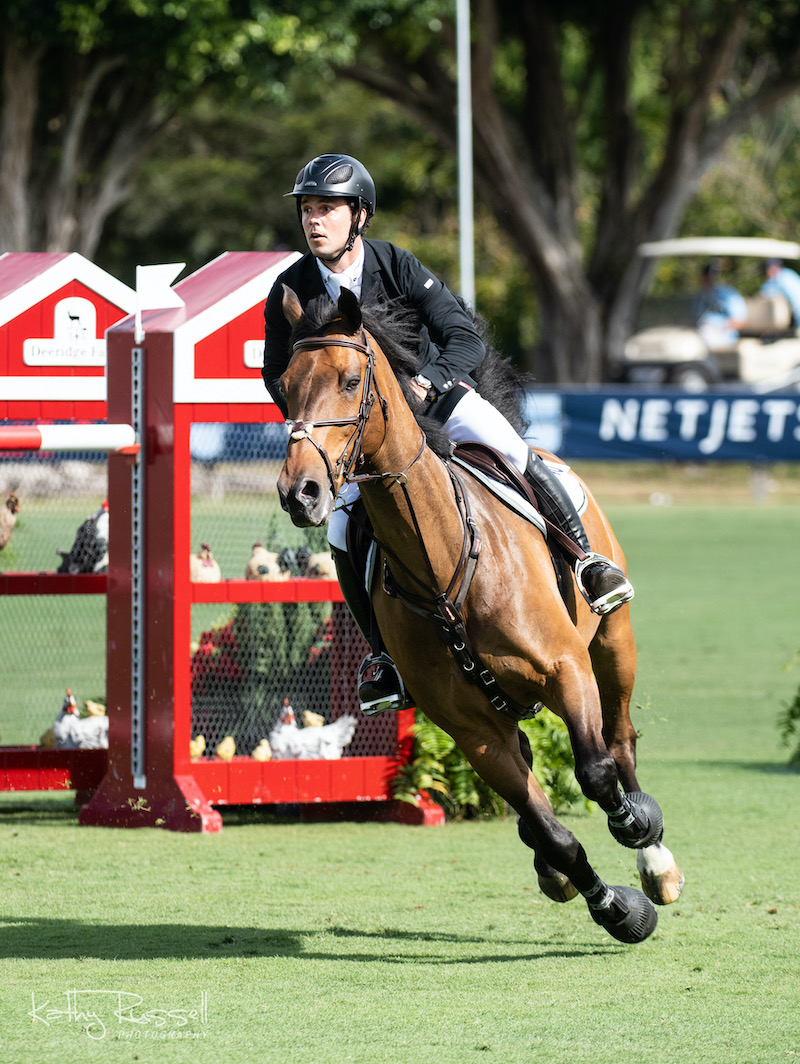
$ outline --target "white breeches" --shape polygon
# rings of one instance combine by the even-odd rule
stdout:
[[[526,470],[529,452],[529,447],[500,412],[474,390],[466,392],[444,424],[447,434],[457,443],[473,440],[481,442],[500,452],[523,474]],[[328,539],[331,545],[341,550],[346,550],[346,529],[348,516],[341,504],[352,504],[359,496],[358,485],[346,484],[339,493],[328,526]]]

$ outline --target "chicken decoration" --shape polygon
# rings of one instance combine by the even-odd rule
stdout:
[[[284,559],[282,554],[266,550],[261,540],[253,543],[252,552],[245,569],[245,578],[249,580],[272,581],[284,581],[289,579],[291,575],[291,570],[288,566],[282,565]]]
[[[330,724],[299,729],[296,722],[294,711],[288,699],[284,699],[279,722],[269,734],[269,742],[274,760],[319,759],[332,760],[340,758],[343,750],[352,740],[357,721],[354,716],[344,715]]]
[[[271,760],[272,756],[271,748],[268,740],[266,738],[261,740],[256,748],[252,752],[251,756],[253,760],[260,762],[265,762]]]
[[[309,578],[316,579],[337,580],[337,575],[335,565],[330,552],[319,552],[310,555],[307,562],[305,575]]]
[[[92,703],[94,710],[93,715],[83,717],[79,715],[77,704],[70,688],[67,690],[60,712],[52,727],[56,749],[108,749],[108,719],[106,713],[99,714],[100,703]],[[44,733],[43,741],[49,733]]]
[[[204,542],[198,552],[190,556],[190,578],[193,583],[216,583],[221,581],[221,573],[219,565],[213,556],[209,544]]]
[[[324,716],[305,709],[302,713],[303,724],[305,728],[321,727],[324,726],[325,722]]]
[[[204,735],[200,733],[192,740],[190,740],[190,759],[194,761],[198,760],[206,750],[206,741]]]
[[[249,580],[276,581],[284,581],[294,577],[336,580],[337,576],[333,559],[329,550],[313,553],[305,545],[298,548],[285,547],[279,551],[266,550],[262,540],[253,543],[252,552],[245,569],[245,578]]]
[[[56,572],[74,574],[83,573],[105,573],[108,568],[109,513],[107,500],[104,500],[99,509],[82,523],[76,532],[72,546],[68,552],[57,550],[62,560]]]
[[[217,757],[225,761],[231,761],[235,755],[236,749],[235,742],[232,736],[228,735],[217,745],[215,752]]]
[[[4,549],[8,543],[17,521],[17,515],[20,508],[18,496],[13,492],[9,494],[4,505],[0,509],[0,550]]]

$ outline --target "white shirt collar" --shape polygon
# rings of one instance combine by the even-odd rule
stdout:
[[[345,287],[350,289],[355,295],[360,300],[364,262],[364,250],[363,245],[356,260],[344,271],[340,273],[334,273],[318,258],[316,262],[328,293],[336,303],[341,288]]]

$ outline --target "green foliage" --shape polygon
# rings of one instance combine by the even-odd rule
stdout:
[[[592,806],[583,796],[574,774],[575,764],[567,729],[561,720],[545,708],[534,720],[522,722],[521,727],[529,738],[533,755],[533,774],[548,797],[556,813],[564,812],[582,801],[587,809]]]
[[[785,703],[783,711],[778,718],[778,726],[781,739],[785,746],[791,746],[797,736],[797,744],[790,753],[789,764],[800,766],[800,687],[799,687],[790,703]],[[800,650],[794,660],[800,659]]]
[[[412,759],[402,768],[393,782],[393,797],[416,805],[423,789],[441,805],[449,819],[504,816],[507,810],[504,802],[478,775],[450,736],[417,710],[414,728],[414,747]],[[561,721],[547,710],[543,710],[537,717],[520,725],[530,740],[533,753],[533,772],[556,812],[566,811],[582,796],[574,775],[574,761],[566,728]]]

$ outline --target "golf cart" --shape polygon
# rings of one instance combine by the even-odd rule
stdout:
[[[759,391],[767,391],[800,383],[800,331],[793,321],[789,305],[782,296],[758,296],[745,297],[747,315],[737,341],[711,351],[694,324],[665,324],[646,328],[636,333],[626,342],[621,363],[614,367],[613,375],[619,380],[630,383],[655,385],[668,384],[678,386],[688,391],[704,391],[714,385],[729,382],[745,383]],[[650,257],[694,256],[707,258],[743,256],[763,259],[778,258],[791,261],[800,259],[800,244],[763,238],[682,238],[646,243],[639,247],[639,254]]]

